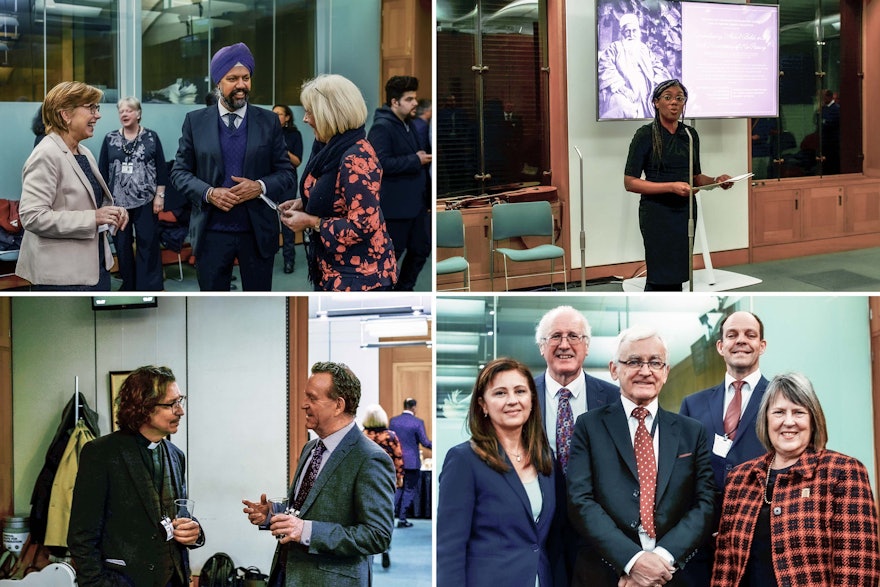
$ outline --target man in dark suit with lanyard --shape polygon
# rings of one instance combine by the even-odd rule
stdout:
[[[587,543],[578,553],[572,582],[573,586],[616,585],[620,587],[638,587],[682,584],[675,572],[688,562],[696,550],[710,535],[714,506],[714,487],[707,434],[700,422],[659,408],[658,396],[669,375],[668,351],[665,343],[656,331],[634,326],[620,333],[616,357],[608,364],[612,378],[620,382],[620,399],[583,415],[577,420],[571,446],[568,474],[569,518]]]
[[[737,311],[726,316],[720,323],[720,338],[716,343],[716,349],[726,362],[726,372],[723,384],[691,394],[682,401],[680,414],[699,420],[703,425],[712,443],[711,461],[716,485],[716,514],[713,529],[717,529],[727,474],[736,466],[764,454],[766,450],[758,439],[755,428],[758,409],[768,382],[759,369],[759,361],[766,348],[762,323],[756,315],[746,311]],[[710,538],[700,549],[689,565],[681,572],[691,587],[701,587],[710,584],[714,555],[714,539]]]
[[[271,291],[274,258],[279,246],[280,225],[275,206],[294,186],[294,174],[278,118],[273,112],[248,104],[255,59],[246,45],[239,43],[219,49],[212,58],[210,70],[219,98],[217,106],[191,111],[186,115],[171,178],[174,187],[193,203],[190,230],[199,286],[202,291],[230,291],[233,264],[238,260],[243,290]]]
[[[547,366],[546,371],[535,378],[538,399],[549,443],[556,457],[558,486],[557,504],[565,504],[565,483],[571,436],[575,422],[581,414],[616,400],[619,396],[619,389],[610,383],[585,373],[583,364],[588,354],[591,334],[590,325],[583,314],[571,306],[558,306],[544,314],[536,327],[535,340]],[[563,546],[565,569],[555,569],[556,583],[567,584],[578,549],[579,536],[567,520],[562,528],[561,541]]]
[[[139,587],[188,587],[190,579],[188,549],[203,546],[205,538],[198,521],[179,512],[173,501],[188,498],[185,477],[185,459],[182,451],[167,440],[167,436],[176,432],[184,412],[184,400],[172,372],[166,367],[144,366],[133,371],[122,384],[118,397],[117,422],[121,430],[87,443],[82,451],[74,490],[68,534],[68,546],[77,569],[78,584],[87,586],[135,585]]]

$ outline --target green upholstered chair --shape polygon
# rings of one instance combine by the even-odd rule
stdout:
[[[567,276],[564,249],[555,245],[552,211],[549,202],[545,201],[506,203],[497,204],[492,207],[490,254],[494,263],[496,253],[501,255],[504,261],[505,290],[509,292],[511,280],[544,275],[549,276],[549,287],[553,288],[553,275],[560,272],[554,269],[555,260],[562,259],[562,282],[567,290]],[[529,236],[545,236],[549,238],[549,243],[520,249],[497,247],[497,241]],[[509,272],[509,263],[541,261],[549,261],[549,272],[542,272],[511,276]],[[494,278],[494,267],[492,271]]]
[[[445,275],[463,272],[463,286],[459,288],[444,288],[443,291],[470,291],[470,269],[466,256],[465,239],[462,215],[459,210],[446,210],[436,212],[436,242],[437,248],[455,248],[462,249],[462,255],[450,257],[436,262],[436,275]]]

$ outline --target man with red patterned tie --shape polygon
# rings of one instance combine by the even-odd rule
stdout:
[[[657,332],[648,328],[634,327],[620,333],[615,359],[608,363],[612,378],[620,382],[620,396],[618,400],[586,413],[576,421],[568,464],[568,500],[570,521],[587,543],[578,552],[571,584],[577,586],[655,587],[661,585],[683,585],[676,572],[687,564],[697,549],[710,535],[714,506],[714,486],[706,431],[698,421],[661,409],[657,398],[669,374],[667,346]]]
[[[736,466],[764,454],[766,450],[757,437],[755,428],[758,409],[768,381],[760,372],[759,361],[766,348],[762,321],[754,314],[746,311],[736,311],[725,317],[720,324],[720,337],[716,344],[716,349],[726,362],[726,372],[723,384],[688,395],[682,402],[680,413],[698,420],[702,423],[712,443],[711,462],[715,477],[716,493],[716,513],[713,530],[718,527],[725,483],[728,473]],[[694,559],[682,573],[687,585],[693,587],[704,587],[710,583],[714,556],[714,539],[709,539],[699,550]]]

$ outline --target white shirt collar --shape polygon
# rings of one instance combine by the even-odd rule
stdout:
[[[545,388],[549,397],[555,397],[562,388],[568,389],[576,399],[581,396],[580,395],[585,389],[586,381],[584,372],[582,368],[575,380],[571,381],[568,385],[564,386],[551,377],[549,371],[545,371]]]
[[[622,393],[620,395],[624,410],[627,417],[632,417],[632,412],[638,405],[626,397]],[[647,409],[652,419],[656,417],[659,406],[659,401],[656,396],[647,406],[642,406]]]
[[[756,388],[757,384],[761,377],[760,369],[757,369],[743,379],[749,386],[750,391]],[[725,393],[729,390],[736,378],[727,373],[725,375]]]
[[[240,108],[233,111],[228,110],[223,104],[222,98],[217,103],[221,119],[226,120],[224,117],[230,113],[234,113],[243,119],[246,113],[247,107],[247,102]]]

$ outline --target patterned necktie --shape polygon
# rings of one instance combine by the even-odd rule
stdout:
[[[321,440],[318,440],[313,452],[312,459],[295,498],[293,505],[293,509],[299,511],[303,504],[316,479],[321,463],[323,454],[325,447]]]
[[[557,411],[556,434],[556,452],[558,460],[562,468],[563,475],[567,475],[567,465],[569,456],[571,439],[573,427],[573,416],[570,404],[570,399],[572,394],[568,389],[562,388],[559,392],[559,397]]]
[[[638,420],[638,426],[635,435],[634,445],[640,489],[639,493],[640,501],[640,517],[642,527],[651,538],[656,538],[656,530],[654,524],[654,506],[656,487],[657,470],[652,438],[645,424],[645,419],[649,413],[644,407],[636,407],[631,414]]]
[[[228,114],[227,115],[227,126],[229,130],[235,130],[235,123],[238,116],[238,115],[234,113],[230,113]]]
[[[742,387],[745,381],[737,380],[732,383],[734,390],[734,395],[729,405],[723,421],[725,434],[729,440],[733,440],[735,436],[738,426],[740,420],[742,403]]]

